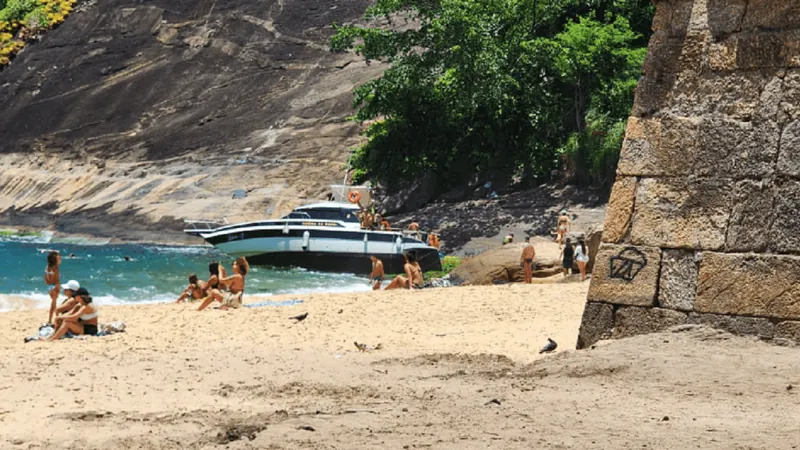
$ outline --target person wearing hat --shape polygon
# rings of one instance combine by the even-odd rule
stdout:
[[[559,249],[562,249],[562,244],[566,235],[569,231],[570,220],[567,214],[567,209],[562,209],[558,218],[557,225],[557,235],[556,240],[559,244]]]
[[[98,313],[90,293],[84,288],[79,288],[74,293],[73,298],[76,302],[76,308],[68,314],[59,317],[60,323],[55,332],[48,340],[53,341],[61,338],[68,332],[78,335],[96,335],[98,331]]]
[[[61,285],[61,289],[63,290],[66,297],[60,306],[55,309],[55,314],[54,327],[57,327],[59,323],[59,315],[70,312],[78,306],[77,302],[74,298],[75,292],[80,289],[80,284],[75,280],[70,280],[66,283]]]

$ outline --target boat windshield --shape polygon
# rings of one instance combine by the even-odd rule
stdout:
[[[294,211],[284,218],[295,219],[310,219],[323,220],[340,221],[352,223],[359,223],[359,220],[354,210],[349,210],[337,208],[322,208],[318,209],[309,209],[301,211]]]

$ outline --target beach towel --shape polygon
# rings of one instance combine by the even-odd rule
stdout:
[[[100,324],[98,327],[98,332],[95,336],[105,336],[117,333],[124,332],[126,327],[125,323],[122,321],[116,321],[105,324]],[[51,324],[45,324],[40,327],[37,333],[37,335],[24,338],[25,343],[38,340],[46,340],[54,334],[55,330]],[[79,338],[81,339],[93,336],[91,335],[75,335],[68,331],[63,338]]]
[[[243,307],[250,308],[264,307],[271,306],[291,306],[303,303],[303,300],[299,299],[290,299],[292,300],[276,301],[265,301],[257,303],[249,304],[244,304]]]

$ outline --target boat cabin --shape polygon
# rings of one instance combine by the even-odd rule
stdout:
[[[359,225],[360,221],[358,217],[360,210],[357,205],[347,203],[326,202],[308,205],[296,208],[288,215],[283,219],[303,219],[333,221],[341,221],[347,224],[354,224]]]

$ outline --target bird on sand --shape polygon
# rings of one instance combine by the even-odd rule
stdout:
[[[290,319],[293,319],[297,321],[298,322],[305,320],[308,316],[308,312],[305,313],[297,316],[290,317]]]
[[[557,346],[556,342],[550,338],[548,338],[548,342],[539,352],[539,354],[546,353],[550,353],[556,350]]]

